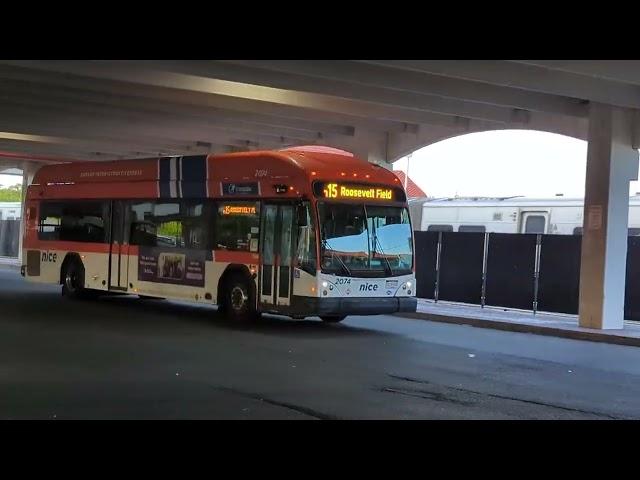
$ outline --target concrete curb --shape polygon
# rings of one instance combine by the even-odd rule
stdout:
[[[407,318],[418,319],[450,324],[467,325],[479,328],[495,329],[514,332],[525,333],[566,338],[571,339],[603,343],[640,347],[640,338],[625,336],[619,334],[605,333],[584,329],[577,330],[563,328],[493,320],[488,320],[476,318],[462,317],[440,314],[417,312],[415,313],[399,313],[395,315]]]

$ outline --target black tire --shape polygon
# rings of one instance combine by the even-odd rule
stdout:
[[[342,321],[346,318],[346,314],[342,316],[320,316],[320,317],[323,322],[330,323],[338,323]]]
[[[63,296],[73,299],[83,299],[94,298],[96,295],[96,291],[84,288],[85,276],[85,272],[84,267],[81,261],[77,259],[70,259],[64,269],[62,279],[62,292]]]
[[[235,322],[245,322],[252,321],[258,318],[255,299],[255,290],[249,277],[241,273],[233,273],[225,280],[222,306],[222,312],[227,320]]]

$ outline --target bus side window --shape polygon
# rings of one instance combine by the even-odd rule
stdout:
[[[215,203],[215,218],[213,236],[213,249],[219,249],[237,251],[257,251],[258,247],[257,240],[259,236],[260,214],[260,203],[253,201],[220,201]]]
[[[85,242],[102,243],[106,242],[107,224],[106,220],[108,209],[105,202],[89,201],[70,201],[66,202],[42,202],[40,209],[40,216],[38,224],[38,236],[40,240],[55,240]]]
[[[130,243],[131,245],[150,246],[156,246],[156,230],[155,226],[151,223],[147,222],[134,222],[131,226],[131,232]]]
[[[130,243],[133,245],[154,246],[173,248],[205,249],[207,241],[205,222],[205,204],[201,201],[185,200],[181,202],[142,202],[132,204],[130,212],[131,218],[131,238]]]

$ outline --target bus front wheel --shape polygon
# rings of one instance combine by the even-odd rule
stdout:
[[[344,316],[320,316],[320,317],[323,322],[330,323],[338,323],[342,321],[347,317],[343,315]]]
[[[240,273],[235,273],[230,276],[226,282],[223,306],[223,312],[227,319],[234,321],[249,321],[257,318],[257,314],[255,302],[255,295],[249,279],[247,276]]]

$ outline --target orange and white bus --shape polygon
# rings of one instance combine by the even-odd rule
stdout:
[[[342,151],[316,146],[281,150],[117,161],[72,163],[44,166],[36,173],[27,193],[22,274],[30,281],[62,285],[62,294],[74,298],[114,292],[215,304],[230,318],[239,320],[255,317],[261,312],[282,314],[297,318],[317,316],[328,322],[340,321],[348,315],[389,313],[416,310],[413,238],[405,193],[397,177],[390,171]]]

